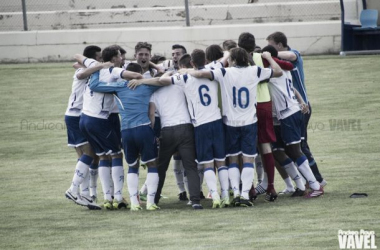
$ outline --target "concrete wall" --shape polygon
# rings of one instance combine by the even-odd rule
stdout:
[[[50,1],[44,0],[38,0],[38,4],[33,1],[27,1],[27,18],[29,30],[50,30],[103,28],[161,26],[185,26],[185,16],[184,1],[160,1],[158,5],[152,5],[155,1],[113,1],[111,6],[108,1],[91,1],[67,0],[62,1],[54,0]],[[257,0],[250,3],[246,0],[236,0],[232,1],[222,0],[218,1],[214,0],[205,1],[195,0],[190,2],[190,25],[221,25],[276,22],[298,22],[317,21],[340,20],[340,6],[338,0],[324,0],[320,1],[314,0],[283,1],[275,0]],[[22,14],[20,10],[12,12],[17,7],[14,1],[5,6],[1,3],[2,8],[0,12],[0,31],[10,31],[23,30]]]
[[[86,45],[94,44],[103,47],[113,44],[119,44],[127,50],[127,57],[133,57],[135,44],[139,41],[147,41],[153,44],[153,53],[160,53],[170,58],[172,44],[177,43],[185,45],[190,52],[196,48],[204,49],[211,44],[220,44],[227,39],[237,39],[241,32],[252,32],[256,38],[256,43],[260,46],[266,46],[266,38],[271,32],[282,31],[287,35],[289,45],[299,50],[304,54],[316,54],[339,53],[340,49],[341,32],[340,21],[327,21],[325,22],[283,23],[271,23],[236,25],[224,25],[180,27],[125,28],[78,30],[37,31],[19,32],[0,32],[0,62],[34,62],[57,61],[70,61],[75,53],[81,53]]]

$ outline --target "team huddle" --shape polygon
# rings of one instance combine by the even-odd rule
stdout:
[[[246,31],[239,36],[238,41],[226,40],[222,47],[214,44],[207,47],[205,51],[197,48],[188,54],[184,46],[178,44],[172,45],[172,59],[168,60],[164,57],[151,55],[152,45],[146,42],[140,42],[135,45],[134,62],[125,60],[126,51],[116,44],[102,49],[97,46],[87,46],[82,54],[77,54],[72,89],[65,115],[69,146],[75,148],[78,159],[70,188],[66,191],[65,196],[76,204],[87,207],[91,210],[106,209],[129,209],[133,211],[142,210],[144,201],[147,210],[157,210],[169,165],[172,160],[180,201],[187,201],[195,209],[202,209],[201,200],[205,198],[201,187],[204,180],[208,188],[208,197],[212,199],[212,208],[235,206],[251,207],[258,195],[265,194],[265,201],[272,202],[279,197],[274,187],[275,166],[286,184],[286,188],[278,194],[288,194],[292,197],[314,198],[324,194],[323,188],[327,183],[320,173],[307,143],[307,125],[312,113],[304,82],[303,61],[299,52],[288,47],[286,35],[278,31],[267,37],[268,45],[263,48],[256,46],[254,36]],[[123,162],[124,156],[128,166],[126,182],[129,195],[129,203],[123,196],[125,176]],[[140,165],[147,169],[146,181],[139,190],[139,177]],[[99,177],[101,183],[104,201],[102,205],[98,204],[97,182]],[[258,185],[254,187],[255,165]]]

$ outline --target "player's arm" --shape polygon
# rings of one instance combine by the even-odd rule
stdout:
[[[100,70],[101,69],[105,69],[109,68],[113,66],[113,63],[109,62],[105,62],[107,63],[98,63],[94,66],[89,68],[87,68],[76,74],[76,77],[81,80],[82,79],[84,79],[88,77],[95,72]]]
[[[297,56],[295,52],[291,51],[279,51],[278,53],[278,57],[282,59],[283,59],[293,62],[297,60]]]
[[[195,71],[191,71],[187,73],[196,78],[206,78],[212,80],[214,79],[214,76],[212,72],[207,70],[193,70]]]
[[[143,76],[139,73],[131,71],[125,70],[124,70],[121,75],[122,78],[126,80],[137,79],[143,79]]]
[[[134,79],[130,81],[129,82],[127,86],[131,89],[135,89],[138,86],[143,84],[147,85],[156,86],[166,86],[170,84],[162,83],[158,80],[161,78],[157,77],[156,78],[144,79]]]
[[[173,71],[170,71],[166,72],[161,76],[159,80],[160,82],[160,83],[164,84],[169,85],[172,83],[171,80],[171,76],[172,76],[174,72]]]
[[[154,103],[155,102],[150,102],[149,105],[149,118],[151,122],[151,127],[154,128],[155,122],[155,113],[156,107]]]
[[[123,88],[125,87],[127,82],[126,81],[120,82],[110,82],[112,83],[103,82],[99,81],[99,71],[92,73],[89,83],[89,86],[92,91],[106,93],[112,93],[117,92],[118,89]]]
[[[267,52],[263,52],[262,57],[267,60],[271,67],[273,71],[273,73],[272,77],[279,77],[283,75],[282,71],[280,67],[272,58],[270,53],[266,51]]]
[[[293,90],[298,102],[300,103],[301,112],[304,114],[306,114],[310,112],[309,110],[309,106],[305,103],[302,97],[298,91],[294,88],[293,89]]]
[[[219,60],[220,64],[221,62],[224,68],[225,67],[228,65],[228,61],[227,63],[229,56],[230,58],[230,53],[231,52],[227,51],[222,52],[224,53],[223,57]]]
[[[76,69],[83,68],[84,66],[77,62],[76,61],[73,65],[73,68]]]
[[[161,75],[165,73],[165,69],[163,65],[159,65],[155,64],[154,63],[150,61],[149,63],[152,69],[153,68],[157,70],[157,75]]]

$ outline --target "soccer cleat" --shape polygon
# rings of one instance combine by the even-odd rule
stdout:
[[[253,184],[249,192],[249,197],[250,201],[253,201],[257,199],[257,196],[255,188],[253,186]]]
[[[212,207],[213,209],[216,208],[221,208],[222,206],[221,205],[221,201],[218,199],[214,200],[213,201]]]
[[[229,190],[229,195],[233,197],[234,195],[234,193],[232,189]]]
[[[141,193],[140,191],[139,196],[139,200],[142,201],[147,201],[147,194]]]
[[[305,195],[306,193],[306,191],[305,190],[301,190],[298,188],[297,187],[294,193],[293,191],[293,195],[292,193],[291,197],[300,197]]]
[[[113,206],[112,201],[106,200],[105,200],[103,204],[103,207],[108,210],[112,210],[113,208]]]
[[[231,204],[236,207],[239,206],[240,206],[240,196],[235,197],[232,201]]]
[[[221,207],[225,208],[223,207],[229,207],[230,205],[230,200],[228,196],[224,198],[222,198],[221,203]]]
[[[185,201],[189,200],[187,196],[187,195],[186,191],[179,193],[178,196],[180,201]]]
[[[146,206],[146,210],[151,211],[158,210],[161,208],[159,207],[155,204],[154,203],[150,204],[152,203],[147,203]]]
[[[200,204],[194,204],[193,203],[192,208],[196,210],[203,209],[203,206]]]
[[[295,191],[294,187],[293,189],[286,189],[288,188],[285,189],[278,193],[280,195],[288,194],[292,193],[296,192]]]
[[[92,194],[91,199],[96,203],[98,201],[97,198],[97,196],[93,195]]]
[[[260,185],[258,185],[258,187],[257,185],[255,189],[256,195],[260,195],[265,193],[267,191]]]
[[[191,200],[186,204],[188,205],[192,205],[192,201]]]
[[[201,190],[200,195],[200,199],[205,199],[206,198]]]
[[[95,203],[97,202],[91,197],[83,195],[84,196],[81,196],[83,202],[87,203],[87,205],[85,206],[87,206],[89,210],[101,210],[101,206]]]
[[[324,193],[323,187],[321,186],[320,185],[320,189],[316,190],[313,190],[304,196],[304,198],[315,198],[323,195]]]
[[[131,204],[130,210],[133,211],[138,211],[143,210],[141,206],[139,205],[141,204]]]
[[[320,184],[323,188],[324,187],[327,185],[327,182],[324,178]]]
[[[65,193],[65,197],[70,200],[74,202],[76,204],[82,206],[87,206],[87,203],[86,202],[82,200],[81,196],[79,194],[75,195],[74,196],[74,192],[73,194],[69,188]]]
[[[124,198],[120,201],[116,201],[118,200],[114,199],[112,204],[113,208],[113,209],[117,210],[118,209],[128,209],[129,207],[129,205],[125,199]]]
[[[267,193],[265,197],[265,201],[272,202],[274,202],[277,198],[278,197],[276,193],[277,192],[273,192],[271,193]]]
[[[244,207],[252,207],[253,205],[253,203],[249,200],[242,197],[240,197],[240,201],[239,206]]]

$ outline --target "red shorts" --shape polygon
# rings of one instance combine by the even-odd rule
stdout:
[[[272,101],[268,101],[270,102],[258,103],[256,108],[257,112],[258,124],[258,142],[259,144],[264,143],[269,143],[274,142],[276,141],[276,137],[274,131],[273,125],[272,110]]]

